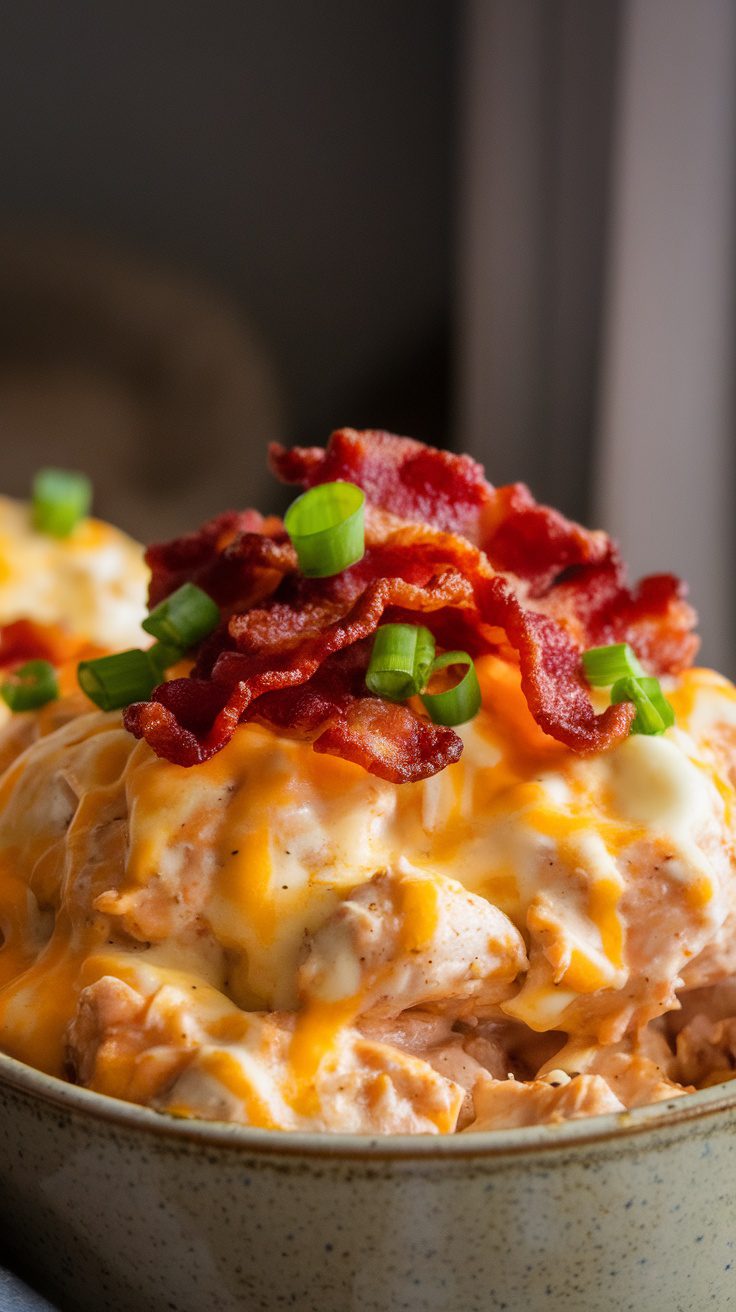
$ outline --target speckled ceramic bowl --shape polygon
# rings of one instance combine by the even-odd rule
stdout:
[[[724,1086],[624,1115],[486,1135],[381,1140],[280,1134],[223,1125],[173,1120],[66,1085],[0,1056],[0,1223],[8,1251],[65,1307],[80,1312],[202,1312],[294,1308],[302,1312],[493,1312],[701,1312],[736,1307],[736,1088]]]

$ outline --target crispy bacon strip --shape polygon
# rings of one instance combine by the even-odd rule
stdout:
[[[498,576],[484,587],[483,614],[486,621],[503,629],[511,645],[518,653],[523,691],[532,714],[542,729],[580,754],[593,754],[606,749],[627,736],[636,710],[630,703],[612,705],[599,715],[594,712],[581,674],[579,649],[562,627],[546,616],[523,609],[506,580]]]
[[[178,721],[186,731],[178,745],[175,759],[179,764],[190,765],[203,762],[221,750],[258,697],[307,683],[328,657],[372,635],[389,607],[400,606],[403,610],[429,612],[450,605],[460,606],[472,604],[472,590],[468,581],[454,571],[446,572],[423,589],[400,579],[381,578],[368,585],[348,615],[319,632],[308,636],[296,647],[273,658],[270,653],[247,651],[251,612],[235,617],[229,626],[233,637],[244,644],[246,651],[224,651],[212,668],[212,682],[228,690],[209,730],[201,733],[198,704],[190,704],[191,690],[176,687],[194,680],[175,680],[156,689],[151,702],[133,704],[124,711],[125,726],[138,737],[145,737],[159,754],[169,756]],[[210,710],[214,701],[210,694],[207,705]]]
[[[686,600],[687,590],[682,581],[669,574],[649,576],[632,589],[623,583],[616,563],[609,560],[598,565],[572,570],[557,583],[541,602],[541,608],[567,630],[581,648],[627,641],[637,652],[647,669],[656,674],[676,674],[691,665],[699,647],[699,638],[693,630],[697,620],[696,613]]]
[[[206,591],[222,606],[249,605],[252,599],[275,587],[283,575],[296,569],[296,556],[285,534],[280,520],[275,517],[266,519],[255,510],[228,511],[207,522],[197,531],[171,541],[150,546],[144,557],[151,570],[149,603],[152,608],[186,582],[192,582]]]
[[[271,464],[284,479],[307,486],[344,477],[367,491],[366,554],[361,562],[332,579],[310,580],[302,577],[280,521],[233,511],[186,538],[150,549],[153,601],[192,578],[224,607],[223,625],[201,646],[191,677],[161,685],[150,701],[127,708],[124,723],[163,756],[184,766],[204,761],[224,746],[240,722],[256,719],[275,728],[313,737],[315,750],[338,754],[395,783],[425,778],[458,757],[462,743],[454,731],[431,725],[406,706],[397,707],[368,695],[364,680],[373,633],[380,622],[422,619],[443,647],[498,653],[518,663],[529,709],[542,729],[580,754],[602,751],[627,735],[635,710],[625,703],[596,716],[581,674],[580,652],[586,645],[628,640],[653,673],[680,670],[695,654],[694,616],[676,579],[658,575],[629,590],[617,548],[604,533],[592,533],[537,502],[522,484],[493,490],[474,461],[384,433],[339,430],[325,448],[271,449]]]
[[[277,728],[299,733],[322,730],[314,743],[314,751],[341,756],[394,783],[402,783],[424,778],[458,759],[462,750],[462,742],[454,731],[418,718],[408,707],[396,705],[366,695],[365,675],[370,653],[370,642],[364,640],[330,657],[305,685],[264,696],[255,703],[253,718]]]
[[[659,574],[644,578],[635,589],[621,588],[607,616],[601,613],[595,639],[597,644],[609,642],[629,642],[649,668],[659,674],[676,674],[691,665],[699,648],[699,638],[693,631],[698,616],[686,600],[687,588],[681,580],[670,574]]]
[[[497,489],[483,520],[482,546],[493,566],[499,570],[512,574],[528,583],[528,596],[541,596],[566,570],[576,566],[609,562],[619,581],[623,582],[623,568],[616,546],[604,532],[588,530],[569,520],[557,511],[537,503],[526,485],[514,484]]]
[[[407,706],[394,704],[371,697],[361,697],[350,703],[344,716],[332,717],[314,744],[314,751],[335,755],[354,762],[375,775],[396,784],[414,782],[432,775],[459,759],[463,749],[462,741],[452,729],[434,725],[418,717]]]
[[[357,431],[346,427],[333,433],[325,449],[316,447],[288,449],[273,443],[268,451],[271,468],[283,481],[308,487],[337,480],[352,481],[361,487],[372,504],[405,519],[423,521],[438,528],[462,533],[473,540],[476,536],[482,508],[488,504],[494,494],[480,465],[470,457],[430,448],[415,440],[376,430]]]
[[[353,481],[363,488],[371,504],[400,517],[461,535],[482,546],[494,567],[528,582],[531,596],[540,594],[568,567],[618,557],[614,545],[605,533],[586,530],[550,507],[539,505],[523,483],[495,489],[488,483],[480,465],[467,456],[429,448],[419,442],[380,431],[343,429],[332,433],[326,448],[286,448],[274,443],[269,450],[271,469],[285,481],[307,487],[334,480]]]

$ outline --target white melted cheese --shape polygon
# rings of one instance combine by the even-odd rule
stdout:
[[[692,834],[698,832],[706,821],[712,808],[711,788],[705,776],[692,764],[687,755],[688,743],[675,731],[668,737],[633,735],[605,758],[605,765],[611,781],[615,807],[622,817],[646,826],[650,832],[663,832],[679,842],[687,842]]]

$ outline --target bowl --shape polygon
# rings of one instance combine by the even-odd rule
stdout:
[[[486,1134],[386,1138],[292,1134],[172,1118],[80,1089],[0,1055],[0,1215],[7,1251],[49,1296],[77,1312],[226,1312],[296,1308],[301,1312],[606,1312],[693,1312],[732,1307],[736,1298],[736,1089],[727,1084],[623,1114]]]

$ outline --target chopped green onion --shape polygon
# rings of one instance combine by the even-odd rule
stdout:
[[[448,690],[435,694],[423,693],[421,699],[433,722],[449,726],[459,725],[473,718],[481,707],[481,693],[473,660],[467,653],[460,651],[451,651],[443,654],[434,661],[430,673],[430,677],[440,670],[453,665],[467,665],[467,671],[458,684]]]
[[[41,532],[60,538],[68,537],[80,520],[89,513],[92,497],[92,484],[84,474],[52,468],[46,468],[39,471],[33,480],[32,493],[32,521],[35,528]]]
[[[180,648],[162,642],[158,642],[148,649],[146,653],[151,661],[155,666],[160,675],[162,680],[167,669],[182,659],[183,653]]]
[[[364,511],[365,495],[361,488],[351,482],[332,482],[313,487],[295,500],[287,511],[284,520],[284,525],[296,551],[301,571],[307,577],[329,577],[337,574],[362,559],[365,551],[364,532]]]
[[[589,649],[583,653],[582,660],[586,679],[592,687],[611,686],[611,703],[616,704],[626,701],[634,702],[637,712],[630,729],[633,734],[659,734],[675,723],[674,709],[664,696],[658,679],[646,675],[635,653],[628,644],[621,643]]]
[[[221,620],[219,607],[206,592],[191,583],[185,583],[151,611],[142,624],[143,629],[168,646],[183,651],[193,646],[209,634]]]
[[[371,692],[392,701],[403,701],[411,696],[421,692],[426,685],[435,655],[435,641],[430,631],[422,626],[407,624],[388,624],[379,627],[376,632],[366,677],[366,683]]]
[[[675,724],[675,714],[673,706],[665,697],[658,678],[644,676],[638,680],[639,685],[659,713],[663,720],[666,729]]]
[[[614,705],[628,700],[635,705],[637,713],[632,723],[630,733],[635,734],[655,735],[663,732],[666,727],[665,718],[642,686],[642,682],[634,678],[622,678],[615,683],[611,691],[611,701]]]
[[[593,687],[611,686],[619,680],[627,677],[640,678],[646,674],[632,648],[626,643],[591,648],[583,653],[582,659],[586,680]]]
[[[79,685],[88,697],[101,709],[107,711],[121,708],[137,701],[147,700],[153,690],[162,680],[162,674],[155,659],[151,659],[150,653],[139,649],[132,649],[123,652],[79,663],[77,674]]]
[[[11,711],[20,712],[35,709],[58,697],[60,692],[54,667],[47,661],[38,659],[29,661],[13,671],[0,686],[0,694]]]

